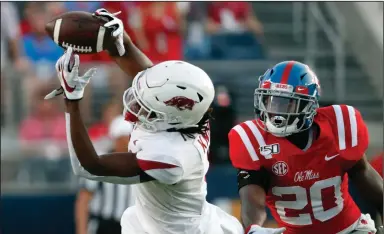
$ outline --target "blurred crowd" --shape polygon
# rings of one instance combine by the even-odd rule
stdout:
[[[137,46],[148,55],[150,59],[156,63],[166,60],[213,60],[258,59],[264,58],[263,39],[263,27],[254,14],[250,3],[246,2],[106,2],[1,2],[1,119],[2,127],[7,127],[4,117],[11,108],[15,115],[11,117],[17,128],[22,156],[26,158],[19,167],[16,177],[19,181],[66,181],[70,175],[66,144],[65,125],[62,102],[58,99],[44,102],[43,97],[58,85],[54,65],[63,52],[45,32],[45,24],[62,13],[76,10],[92,12],[99,8],[104,8],[112,12],[122,11],[118,16],[122,19],[125,28]],[[125,89],[129,87],[132,77],[127,77],[111,60],[107,53],[81,55],[81,70],[96,66],[98,71],[86,92],[82,105],[82,112],[89,129],[89,133],[97,148],[112,144],[108,134],[110,122],[122,112],[121,97]],[[212,142],[211,160],[218,163],[228,161],[227,145],[227,133],[234,124],[235,116],[230,95],[225,86],[218,86],[214,106],[218,118],[212,126],[212,134],[216,140]]]
[[[2,4],[2,65],[2,70],[7,63],[14,64],[18,69],[23,70],[27,69],[29,64],[33,67],[36,78],[49,81],[52,68],[49,64],[56,60],[62,52],[45,33],[44,26],[49,20],[67,11],[79,10],[91,12],[99,8],[105,8],[112,12],[121,11],[120,17],[125,25],[125,29],[131,36],[139,48],[145,52],[153,61],[157,62],[174,59],[212,59],[216,60],[223,59],[255,59],[263,57],[263,27],[253,12],[250,2],[236,2],[99,2],[52,2],[38,3],[34,2],[6,3]],[[109,58],[104,54],[89,56],[84,56],[83,61],[95,61],[110,62]],[[9,57],[4,54],[9,51]]]

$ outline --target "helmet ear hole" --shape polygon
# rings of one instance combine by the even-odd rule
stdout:
[[[176,85],[176,87],[181,88],[179,89],[185,90],[187,88],[183,86]]]
[[[274,69],[271,69],[270,71],[270,75],[271,77],[274,72]]]
[[[301,80],[308,74],[306,73],[305,73],[301,75],[300,78]]]
[[[197,93],[197,94],[199,98],[199,102],[201,102],[203,100],[203,96],[201,94]]]

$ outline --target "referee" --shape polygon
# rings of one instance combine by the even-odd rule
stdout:
[[[133,204],[134,200],[132,196],[131,186],[127,185],[120,185],[88,180],[81,177],[80,184],[80,190],[79,190],[75,206],[76,234],[120,234],[121,232],[120,219],[125,209]],[[124,152],[128,150],[127,148],[131,132],[133,128],[131,124],[124,120],[123,116],[119,116],[111,122],[109,129],[109,136],[113,142],[113,151],[118,152]]]

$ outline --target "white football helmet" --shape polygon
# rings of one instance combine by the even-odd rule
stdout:
[[[215,93],[213,84],[209,76],[200,68],[184,61],[167,61],[158,64],[139,73],[133,80],[132,87],[126,90],[123,97],[124,109],[124,115],[126,120],[137,124],[137,126],[151,132],[162,131],[169,129],[182,129],[192,127],[196,127],[198,123],[203,117],[209,108],[214,98]]]

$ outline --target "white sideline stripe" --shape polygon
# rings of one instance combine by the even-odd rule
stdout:
[[[344,124],[342,111],[340,106],[338,105],[332,105],[333,108],[335,112],[337,122],[337,126],[339,143],[339,149],[342,150],[346,149],[345,134]]]
[[[245,124],[250,128],[256,139],[259,145],[259,147],[262,147],[266,145],[265,141],[259,130],[255,124],[254,122],[250,121],[246,121]],[[270,155],[262,155],[267,159],[271,159],[272,157],[271,153]]]
[[[352,147],[356,146],[358,142],[357,133],[357,123],[356,119],[355,110],[353,107],[349,106],[347,106],[348,110],[350,123],[351,129],[352,143]]]
[[[53,34],[54,42],[57,44],[59,44],[59,34],[62,21],[62,19],[58,19],[55,21],[54,32],[54,36]]]
[[[100,26],[98,33],[97,40],[96,51],[99,52],[103,51],[103,43],[105,32],[105,28],[102,26]]]
[[[247,150],[253,161],[255,161],[259,160],[259,159],[255,151],[255,150],[250,141],[249,138],[243,128],[239,125],[238,125],[233,128],[239,135]]]

